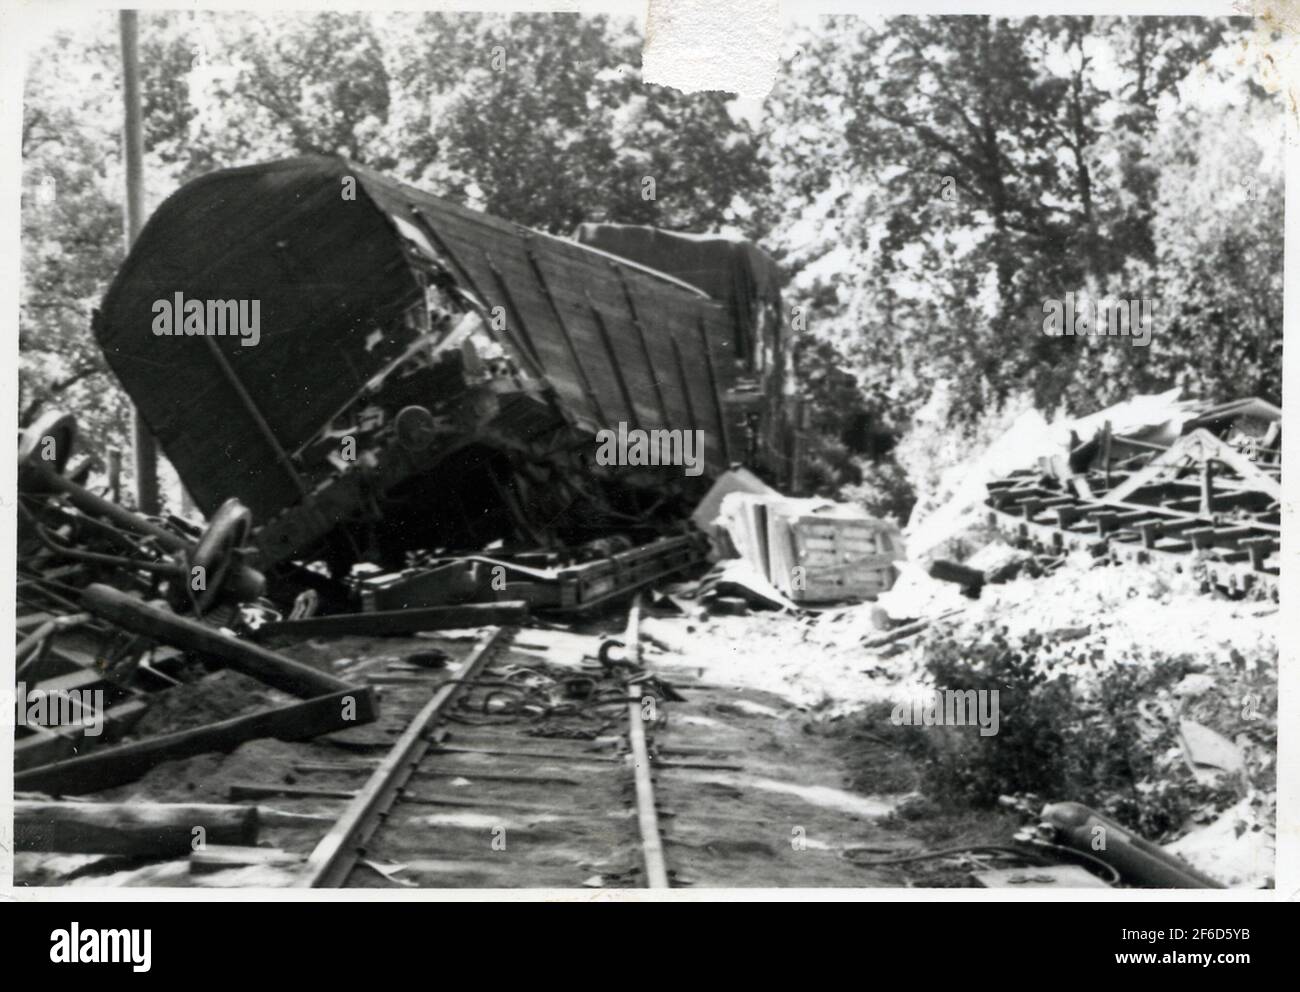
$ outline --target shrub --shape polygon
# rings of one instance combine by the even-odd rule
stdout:
[[[1153,840],[1177,830],[1205,805],[1225,806],[1234,798],[1230,791],[1199,784],[1182,757],[1173,707],[1152,706],[1189,670],[1186,658],[1161,656],[1115,664],[1078,678],[1039,658],[1045,637],[1035,633],[1014,638],[997,631],[974,643],[948,632],[932,635],[924,646],[925,670],[937,689],[999,691],[999,727],[995,736],[980,736],[976,728],[943,726],[902,728],[910,732],[892,735],[898,746],[921,763],[921,788],[929,797],[949,805],[993,806],[1000,795],[1034,793],[1049,802],[1070,800],[1083,803]]]

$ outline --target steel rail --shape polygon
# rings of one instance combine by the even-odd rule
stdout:
[[[644,727],[643,703],[640,685],[634,684],[629,687],[628,715],[630,752],[627,759],[634,773],[638,824],[641,837],[647,887],[653,889],[670,889],[657,815],[650,763]],[[629,620],[625,635],[625,646],[627,661],[640,669],[640,647],[639,634],[641,598],[638,594],[629,612]]]
[[[295,886],[300,888],[341,887],[365,852],[366,846],[393,806],[418,765],[431,747],[429,734],[462,691],[465,683],[477,677],[489,662],[494,652],[510,635],[510,628],[497,627],[473,651],[453,678],[442,685],[414,718],[331,829],[313,850]]]

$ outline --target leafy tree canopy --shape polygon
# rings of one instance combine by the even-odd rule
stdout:
[[[239,14],[147,12],[140,17],[149,205],[210,169],[302,153],[336,153],[526,225],[564,235],[587,219],[650,224],[672,229],[737,232],[763,243],[789,270],[788,303],[807,319],[799,356],[811,402],[815,482],[824,492],[855,483],[942,384],[949,419],[960,426],[1024,397],[1046,409],[1089,410],[1131,394],[1180,384],[1211,399],[1253,393],[1280,400],[1283,185],[1280,108],[1249,80],[1238,56],[1248,22],[1191,18],[981,17],[830,18],[799,27],[775,88],[756,114],[721,93],[689,95],[641,83],[636,26],[608,17],[414,13]],[[89,314],[121,259],[120,73],[115,16],[106,13],[54,38],[31,59],[25,94],[20,410],[25,423],[53,404],[76,409],[93,444],[124,443],[128,411],[89,335]],[[1044,304],[1069,294],[1153,301],[1155,323],[1149,348],[1114,339],[1045,337]]]

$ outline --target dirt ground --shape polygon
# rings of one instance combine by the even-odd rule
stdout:
[[[687,698],[662,704],[663,722],[650,731],[660,827],[673,886],[690,888],[864,886],[967,883],[968,872],[922,866],[861,867],[849,859],[917,852],[932,840],[999,835],[1000,819],[939,825],[896,815],[893,808],[908,785],[896,757],[846,735],[847,723],[758,688],[699,678],[707,660],[694,652],[689,659],[660,657],[650,667]],[[616,707],[601,719],[576,724],[476,723],[472,713],[447,726],[444,744],[466,752],[441,754],[423,764],[348,884],[384,887],[621,887],[642,885],[642,860],[630,771],[621,752],[624,724]],[[348,791],[357,788],[429,694],[380,683],[381,718],[373,724],[310,742],[253,741],[227,755],[209,754],[160,765],[135,783],[87,797],[99,801],[232,802],[233,789],[250,785]],[[101,856],[19,857],[18,884],[131,885],[289,885],[294,864],[191,875],[186,860],[146,864]],[[457,659],[469,653],[473,632],[445,637],[354,639],[308,642],[284,650],[300,660],[356,680],[400,668],[411,653],[437,647]],[[339,816],[344,798],[281,796],[256,799],[262,819],[260,845],[305,856]],[[154,732],[255,707],[270,697],[234,673],[217,673],[172,691],[154,717]],[[493,664],[494,671],[533,664],[548,671],[590,669],[601,628],[616,628],[618,617],[575,631],[523,628]],[[658,620],[659,629],[689,635],[690,624],[681,617]],[[429,672],[430,691],[447,673]],[[474,752],[511,749],[515,756]]]
[[[924,677],[924,637],[868,649],[863,642],[882,633],[881,606],[930,608],[953,593],[912,582],[881,602],[803,615],[757,612],[742,616],[710,615],[689,601],[660,599],[643,622],[643,664],[685,698],[663,704],[659,722],[649,730],[661,832],[672,882],[677,887],[969,886],[974,870],[1003,866],[994,854],[906,860],[936,849],[1008,844],[1021,822],[1001,809],[968,810],[919,793],[923,775],[910,757],[862,715],[906,696]],[[622,716],[616,707],[570,720],[486,720],[463,711],[444,728],[447,751],[425,760],[348,884],[387,887],[621,887],[642,885],[642,860]],[[1182,713],[1230,732],[1241,691],[1266,694],[1276,686],[1276,604],[1218,599],[1131,567],[1099,569],[1078,561],[1051,576],[987,587],[979,600],[963,599],[945,627],[974,644],[994,631],[1044,631],[1043,659],[1083,673],[1129,658],[1153,644],[1187,655],[1189,675],[1174,702]],[[285,654],[348,680],[374,683],[381,702],[378,722],[307,742],[253,741],[228,755],[210,754],[158,766],[139,781],[89,799],[257,803],[262,817],[261,845],[305,858],[436,686],[470,653],[478,631],[413,637],[319,639],[280,647]],[[192,876],[185,861],[145,865],[95,856],[18,856],[18,884],[175,885],[291,885],[294,863]],[[521,629],[493,664],[493,673],[530,667],[543,682],[595,671],[601,636],[619,635],[626,617],[619,610],[600,620],[574,625],[538,624]],[[160,695],[139,729],[156,734],[276,704],[283,697],[235,673],[219,672]],[[1268,826],[1241,817],[1204,827],[1206,856],[1220,860],[1221,876],[1251,880],[1268,874],[1266,842],[1231,855],[1246,829],[1246,841],[1269,841]],[[317,790],[322,795],[271,795],[235,800],[244,786]],[[1238,733],[1260,779],[1272,774],[1270,755]],[[409,659],[434,649],[452,658],[446,669],[417,670]]]

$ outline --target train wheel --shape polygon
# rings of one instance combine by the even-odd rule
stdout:
[[[203,589],[193,589],[193,598],[200,612],[204,612],[217,600],[224,584],[237,564],[237,551],[248,542],[252,521],[251,512],[239,500],[232,498],[224,502],[214,515],[198,542],[189,562],[190,572],[184,579],[192,584],[197,574],[203,576]]]
[[[395,429],[398,442],[404,449],[414,452],[423,451],[429,448],[437,438],[437,423],[431,412],[423,406],[411,405],[399,411],[395,419]]]

